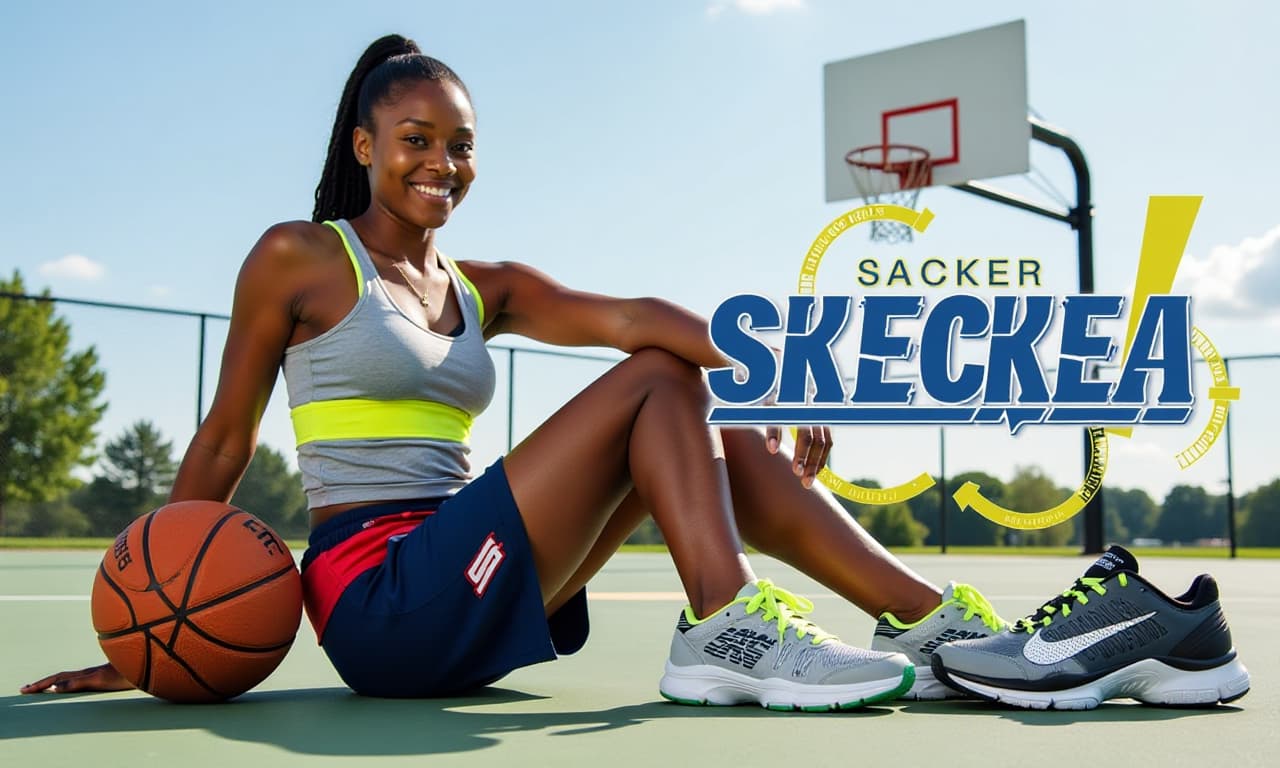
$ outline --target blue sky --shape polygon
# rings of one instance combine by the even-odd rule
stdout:
[[[355,58],[373,38],[393,30],[407,35],[460,72],[472,92],[479,118],[479,181],[439,240],[454,258],[523,260],[576,287],[620,295],[660,295],[708,315],[725,296],[744,291],[782,294],[793,284],[802,251],[826,222],[849,206],[823,202],[821,76],[823,63],[1024,17],[1027,21],[1029,106],[1080,140],[1094,173],[1098,290],[1126,294],[1132,284],[1147,198],[1151,193],[1206,196],[1188,246],[1181,286],[1198,297],[1197,320],[1225,354],[1280,352],[1280,212],[1274,204],[1277,109],[1266,74],[1280,71],[1274,36],[1280,10],[1259,3],[919,3],[903,8],[828,0],[672,0],[644,3],[223,2],[217,4],[24,2],[6,3],[0,30],[0,79],[4,236],[0,267],[58,295],[227,313],[238,264],[261,232],[275,221],[308,218],[337,99]],[[110,379],[107,437],[139,418],[153,418],[181,449],[190,438],[194,413],[195,326],[192,322],[70,308],[76,343],[97,345]],[[1066,227],[939,188],[921,198],[939,217],[926,242],[889,253],[851,242],[847,252],[908,257],[975,255],[1040,258],[1048,286],[1062,294],[1076,285],[1074,236]],[[1014,440],[997,430],[948,430],[948,472],[979,468],[1007,478],[1016,463],[1039,462],[1064,486],[1079,482],[1078,433],[1046,430]],[[1175,482],[1197,482],[1220,492],[1225,470],[1221,447],[1189,472],[1178,472],[1170,456],[1193,438],[1206,418],[1201,411],[1186,429],[1144,430],[1114,448],[1108,483],[1162,493]],[[845,475],[879,476],[888,484],[936,468],[936,430],[840,430],[835,466]],[[1280,377],[1280,363],[1241,364],[1232,371],[1246,392],[1235,413],[1237,490],[1242,492],[1278,474],[1267,454],[1280,414],[1264,397]],[[521,358],[516,427],[525,432],[601,369],[590,364],[550,362]],[[501,390],[492,414],[476,435],[476,459],[487,463],[506,444]],[[291,439],[281,386],[264,422],[263,440],[288,452]],[[1065,193],[1073,191],[1070,173],[1060,156],[1036,149],[1032,161]],[[207,381],[212,388],[225,324],[212,323]]]

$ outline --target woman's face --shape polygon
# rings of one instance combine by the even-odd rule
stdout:
[[[369,179],[373,204],[394,218],[420,229],[435,229],[444,225],[452,211],[461,201],[475,177],[475,116],[468,97],[462,89],[449,81],[420,81],[400,89],[399,98],[375,106],[373,112],[373,132],[357,127],[354,138],[354,147],[358,160],[369,169]]]

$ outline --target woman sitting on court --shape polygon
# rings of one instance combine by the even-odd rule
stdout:
[[[711,429],[702,369],[726,366],[699,317],[659,299],[619,299],[569,290],[524,264],[450,260],[437,250],[435,237],[475,180],[476,120],[467,89],[453,71],[400,36],[387,36],[362,55],[343,92],[312,221],[270,227],[248,255],[239,277],[216,398],[183,459],[170,499],[228,500],[251,459],[261,415],[283,364],[313,528],[303,567],[307,609],[326,653],[348,686],[375,696],[443,696],[486,684],[517,668],[581,648],[587,633],[585,585],[645,517],[652,515],[664,535],[690,603],[678,617],[660,690],[669,699],[689,703],[758,702],[772,707],[845,708],[901,696],[940,698],[948,691],[929,672],[927,644],[942,634],[986,635],[1004,624],[972,587],[951,584],[943,594],[884,550],[814,480],[830,449],[827,429],[801,429],[794,458],[779,449],[777,430]],[[506,332],[552,344],[609,346],[630,355],[566,404],[505,457],[473,477],[466,439],[471,422],[491,401],[496,378],[485,340]],[[744,553],[743,541],[803,571],[880,620],[871,651],[847,646],[803,617],[812,604],[755,575]],[[129,687],[114,668],[103,666],[46,678],[23,691],[86,691]]]

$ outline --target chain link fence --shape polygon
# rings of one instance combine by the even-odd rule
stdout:
[[[1197,366],[1198,409],[1186,425],[1173,428],[1137,428],[1131,438],[1111,437],[1104,493],[1106,540],[1128,544],[1230,548],[1272,543],[1240,539],[1244,504],[1256,490],[1274,483],[1280,474],[1267,446],[1280,431],[1280,411],[1264,395],[1280,373],[1280,354],[1225,357],[1233,383],[1243,390],[1216,445],[1191,467],[1181,470],[1173,457],[1197,439],[1213,407],[1204,396],[1212,384],[1206,365]],[[108,377],[103,400],[109,405],[98,429],[100,446],[140,420],[152,421],[181,454],[213,398],[229,319],[228,315],[67,298],[0,293],[0,301],[51,301],[72,329],[72,350],[93,346]],[[961,479],[981,473],[1005,484],[1032,467],[1052,480],[1061,494],[1068,494],[1083,477],[1079,429],[1028,430],[1014,438],[1003,428],[864,427],[836,429],[831,468],[842,477],[893,486],[927,472],[937,485],[910,505],[912,514],[929,529],[922,541],[945,552],[949,543],[972,543],[963,531],[974,526],[973,512],[960,509],[951,498]],[[619,360],[618,356],[490,343],[498,379],[493,404],[472,430],[472,465],[483,468],[508,451],[564,403]],[[1129,493],[1142,489],[1158,507],[1179,486],[1204,489],[1211,519],[1206,534],[1186,541],[1159,535],[1170,527],[1141,527],[1120,513]],[[279,381],[264,415],[258,439],[293,460],[293,436],[283,383]],[[1017,532],[1001,531],[992,540],[999,545],[1020,543]],[[1069,542],[1079,544],[1080,514]],[[1280,515],[1280,509],[1258,512],[1252,514]],[[91,470],[80,468],[77,473],[88,480]],[[1115,495],[1115,504],[1106,505],[1106,496]]]

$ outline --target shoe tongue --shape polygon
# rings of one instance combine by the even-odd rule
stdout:
[[[1124,571],[1137,574],[1139,569],[1136,557],[1121,546],[1113,545],[1092,565],[1084,573],[1084,578],[1107,578],[1119,571]]]
[[[941,593],[941,597],[939,601],[939,605],[944,605],[953,600],[955,596],[955,589],[957,585],[955,581],[950,581]]]
[[[749,598],[753,597],[762,591],[757,582],[747,582],[738,592],[735,599]]]

